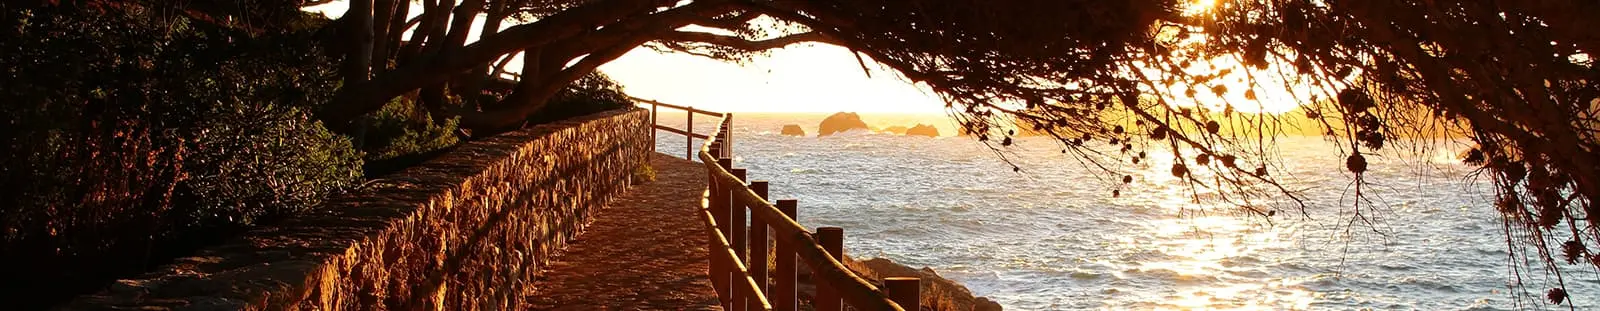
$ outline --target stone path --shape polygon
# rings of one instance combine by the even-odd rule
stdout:
[[[563,254],[556,256],[534,285],[535,293],[524,309],[535,310],[721,310],[715,293],[706,274],[708,259],[703,228],[697,214],[706,174],[701,164],[653,152],[651,162],[656,174],[656,181],[634,186],[600,212],[592,224],[570,244]]]

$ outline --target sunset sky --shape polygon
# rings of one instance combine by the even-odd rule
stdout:
[[[626,92],[638,97],[723,111],[836,112],[841,111],[870,112],[916,112],[937,113],[943,111],[943,105],[931,91],[920,90],[892,72],[881,70],[869,63],[868,67],[874,70],[869,78],[848,50],[831,45],[805,44],[774,51],[767,57],[759,57],[747,64],[732,64],[684,54],[661,54],[645,48],[637,49],[600,69],[626,86]]]

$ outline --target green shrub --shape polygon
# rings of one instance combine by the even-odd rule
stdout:
[[[408,97],[398,97],[368,117],[370,122],[365,131],[362,149],[365,153],[365,159],[369,161],[377,161],[393,159],[399,157],[426,153],[450,147],[458,143],[459,139],[456,133],[458,126],[458,118],[452,118],[436,123],[429,114],[421,109]]]
[[[365,116],[364,123],[356,132],[367,164],[365,168],[366,176],[372,177],[384,175],[417,165],[447,150],[460,142],[458,117],[436,121],[432,115],[415,102],[415,97],[407,95],[393,99],[379,110]],[[548,105],[528,118],[528,126],[558,121],[629,106],[631,103],[616,82],[599,73],[592,73],[576,81],[559,92]],[[483,103],[490,103],[500,100],[498,95],[482,94],[476,100]],[[451,107],[460,106],[460,99],[452,97]]]
[[[361,176],[361,161],[348,138],[331,133],[306,113],[297,108],[262,105],[231,104],[222,106],[208,114],[199,124],[201,134],[192,143],[194,147],[186,159],[185,168],[193,174],[178,183],[179,189],[187,191],[183,204],[192,206],[193,221],[200,224],[250,224],[259,218],[276,218],[310,210],[330,193],[352,186]]]
[[[100,289],[103,281],[140,272],[260,221],[313,208],[326,196],[359,182],[361,160],[347,138],[331,134],[308,115],[319,103],[327,102],[337,84],[330,61],[307,40],[309,29],[255,34],[188,19],[182,15],[155,15],[167,11],[129,6],[83,10],[67,6],[14,11],[0,15],[0,109],[5,128],[0,135],[0,241],[0,299],[23,309],[39,308],[75,294]],[[292,24],[311,28],[326,22],[307,17]]]
[[[619,84],[600,72],[593,72],[575,81],[555,95],[546,106],[529,117],[529,125],[548,123],[575,117],[626,107],[633,105]]]

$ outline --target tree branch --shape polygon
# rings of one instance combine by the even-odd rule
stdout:
[[[748,40],[738,37],[702,32],[673,31],[656,39],[662,41],[689,42],[696,42],[705,43],[748,51],[761,51],[784,47],[789,45],[807,42],[827,43],[839,45],[839,42],[819,32],[808,32],[761,40]]]
[[[765,14],[752,10],[747,10],[731,16],[723,18],[706,18],[695,22],[694,24],[706,27],[716,28],[728,30],[742,29],[750,21]]]
[[[547,79],[539,82],[535,88],[525,89],[521,86],[504,101],[510,102],[499,110],[462,114],[460,126],[472,129],[476,132],[480,130],[499,131],[523,122],[531,114],[538,111],[548,105],[549,99],[566,86],[587,74],[593,72],[596,68],[625,54],[646,41],[641,39],[607,48],[588,55],[577,63],[556,73]]]
[[[332,124],[347,122],[362,114],[375,110],[391,98],[425,86],[441,83],[455,74],[492,61],[501,55],[574,37],[617,21],[641,8],[654,7],[660,0],[602,0],[556,14],[533,23],[511,27],[492,38],[476,42],[465,47],[455,57],[428,59],[408,63],[368,82],[344,87],[332,102],[336,103],[319,113],[319,119]],[[652,14],[648,17],[671,29],[681,27],[691,22],[695,16],[729,11],[734,7],[726,2],[696,3]]]

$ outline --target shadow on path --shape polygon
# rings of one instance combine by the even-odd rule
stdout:
[[[698,163],[655,153],[651,155],[651,164],[656,172],[656,181],[635,186],[601,210],[586,230],[570,243],[563,253],[556,256],[534,284],[535,293],[524,308],[532,310],[720,310],[716,296],[706,275],[708,260],[702,225],[696,215],[706,176],[704,168]]]

